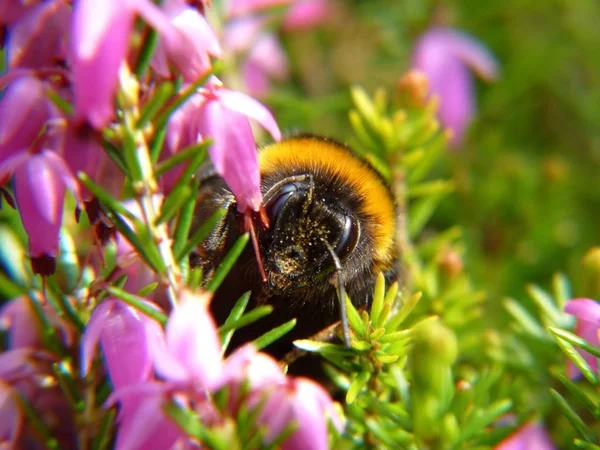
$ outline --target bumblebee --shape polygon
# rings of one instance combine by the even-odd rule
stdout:
[[[248,246],[217,291],[211,305],[212,313],[219,324],[224,322],[238,298],[247,291],[252,292],[249,308],[265,304],[273,305],[273,314],[235,332],[230,349],[251,340],[293,318],[298,318],[294,330],[264,350],[279,359],[292,349],[292,341],[311,336],[340,320],[345,324],[344,303],[339,301],[346,290],[355,307],[369,306],[377,274],[383,271],[389,281],[397,279],[396,212],[393,197],[384,180],[377,171],[346,146],[329,139],[308,135],[299,135],[268,146],[258,152],[264,211],[268,219],[269,227],[254,227],[256,234],[256,249]],[[201,267],[209,279],[231,247],[244,230],[234,197],[221,178],[214,173],[203,180],[195,219],[201,224],[222,206],[228,212],[190,260],[192,267]]]

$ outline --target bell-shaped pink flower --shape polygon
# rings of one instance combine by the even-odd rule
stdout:
[[[40,152],[32,154],[24,152],[17,153],[0,164],[0,179],[4,179],[13,172],[15,176],[15,196],[23,224],[29,238],[29,248],[34,272],[46,275],[53,273],[55,269],[55,258],[58,252],[58,238],[62,221],[65,192],[67,188],[75,194],[76,198],[80,198],[78,184],[66,164],[58,154],[48,149],[44,149]]]
[[[29,67],[34,68],[54,65],[58,61],[65,59],[65,43],[70,21],[71,11],[64,0],[51,0],[36,5],[31,8],[16,22],[9,29],[9,37],[6,49],[10,68],[21,67]]]
[[[594,345],[600,346],[600,304],[595,300],[584,298],[569,300],[564,309],[566,313],[576,317],[576,324],[575,333],[582,338]],[[582,355],[594,372],[598,372],[598,365],[597,358],[589,353],[577,348],[578,352]],[[580,374],[579,369],[569,360],[567,364],[567,373],[570,379],[575,378]]]
[[[176,307],[171,313],[165,329],[165,335],[154,341],[153,354],[154,367],[158,375],[169,381],[185,384],[189,383],[201,386],[205,389],[211,389],[220,382],[223,364],[221,353],[221,343],[217,328],[208,309],[210,298],[208,294],[183,291]]]
[[[8,348],[15,349],[28,347],[33,349],[37,348],[41,348],[42,340],[41,329],[38,318],[34,311],[30,299],[26,296],[20,296],[4,304],[0,309],[0,327],[8,331]],[[66,346],[71,345],[73,337],[73,331],[70,325],[60,317],[52,306],[47,304],[40,307],[49,322],[56,330],[60,331],[61,337]]]
[[[323,24],[333,15],[331,2],[328,0],[300,0],[293,3],[287,12],[283,20],[282,26],[283,30],[289,32],[306,30]]]
[[[196,120],[198,135],[201,140],[210,139],[214,142],[209,149],[209,153],[216,170],[224,179],[234,194],[238,205],[238,210],[243,212],[249,209],[256,211],[260,210],[262,199],[260,188],[260,175],[255,142],[248,118],[255,120],[269,132],[276,141],[281,140],[281,133],[272,115],[261,103],[242,93],[228,90],[212,83],[202,93],[204,100],[199,109]]]
[[[552,442],[546,430],[542,424],[533,421],[525,424],[518,429],[512,434],[494,447],[494,450],[553,450],[556,448]]]
[[[333,408],[333,402],[329,394],[317,383],[309,379],[301,378],[287,378],[284,383],[278,384],[256,396],[252,403],[264,403],[256,422],[266,428],[265,441],[267,445],[277,438],[289,424],[294,423],[296,428],[293,434],[280,447],[285,450],[303,449],[308,450],[328,450],[328,428],[327,423],[329,419],[339,430],[343,429],[343,424]],[[266,395],[265,401],[262,393]]]
[[[87,120],[95,129],[101,129],[111,121],[115,113],[114,98],[117,87],[119,69],[127,54],[136,8],[137,0],[80,0],[74,4],[73,13],[71,63],[73,74],[74,103],[77,118]]]
[[[101,344],[105,364],[114,388],[118,389],[149,380],[152,376],[151,344],[162,334],[162,329],[158,323],[142,313],[135,308],[115,299],[110,298],[104,301],[94,309],[85,330],[82,347],[82,371],[84,376],[89,370],[94,357],[97,344]]]
[[[455,149],[462,144],[467,128],[475,115],[474,88],[470,70],[474,71],[485,80],[492,81],[498,77],[499,69],[494,57],[481,43],[471,36],[456,30],[448,28],[433,28],[423,35],[416,44],[413,56],[413,68],[423,72],[427,75],[430,85],[430,92],[438,97],[440,102],[439,111],[439,119],[444,126],[452,130],[453,134],[451,144]]]
[[[259,97],[267,95],[271,89],[271,80],[284,80],[288,75],[289,69],[287,57],[279,41],[273,34],[264,33],[256,42],[244,62],[242,69],[247,90],[251,95]]]
[[[151,65],[156,72],[164,77],[172,76],[170,65],[174,66],[183,76],[186,81],[193,82],[207,73],[212,68],[210,56],[221,57],[221,49],[216,35],[202,14],[196,9],[190,6],[183,0],[166,0],[161,8],[164,13],[166,21],[156,14],[152,14],[153,24],[160,32],[160,38]],[[147,20],[151,18],[146,14]]]
[[[41,132],[46,122],[55,114],[55,110],[48,100],[44,83],[34,76],[27,74],[15,78],[7,89],[0,103],[0,164],[9,157],[18,152],[27,150],[34,142]]]

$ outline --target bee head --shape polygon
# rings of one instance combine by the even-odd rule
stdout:
[[[335,269],[330,249],[343,261],[356,247],[360,232],[359,221],[349,208],[329,195],[316,189],[311,174],[293,176],[283,179],[271,187],[265,196],[265,208],[271,225],[261,238],[261,246],[263,250],[263,261],[269,280],[269,288],[274,291],[284,292],[300,288],[313,286],[321,281]]]

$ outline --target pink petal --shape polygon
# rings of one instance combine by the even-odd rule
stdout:
[[[9,445],[10,446],[5,448],[12,448],[12,445],[15,445],[23,422],[23,416],[18,402],[16,390],[11,387],[7,384],[0,381],[0,443]]]
[[[35,77],[26,75],[15,79],[10,85],[0,103],[0,162],[16,152],[26,150],[40,133],[44,124],[50,117],[44,84]]]
[[[568,314],[575,316],[578,319],[593,323],[598,327],[600,327],[600,303],[594,300],[585,298],[579,298],[568,301],[563,310]]]
[[[275,141],[281,140],[281,133],[273,116],[267,108],[259,102],[248,95],[238,92],[225,89],[219,89],[218,96],[222,105],[231,110],[246,116],[256,121],[271,134]]]
[[[236,197],[239,211],[245,211],[248,207],[256,211],[260,210],[262,199],[260,188],[260,175],[255,143],[248,120],[243,115],[231,110],[227,110],[219,101],[208,101],[202,108],[202,112],[198,121],[198,128],[202,137],[213,139],[213,144],[209,149],[209,153],[216,170],[225,180],[227,184]]]
[[[20,66],[25,67],[35,67],[52,66],[59,60],[64,58],[64,43],[68,29],[71,12],[64,0],[54,0],[41,3],[28,11],[10,30],[7,48],[9,64],[11,68]]]
[[[163,409],[163,405],[166,401],[166,396],[159,393],[150,394],[141,393],[136,396],[131,396],[121,401],[120,425],[118,430],[115,448],[120,449],[144,450],[163,449],[171,449],[176,441],[186,436],[177,425],[167,417]]]
[[[115,390],[150,379],[152,372],[152,365],[149,341],[163,333],[158,323],[141,313],[136,309],[117,300],[109,299],[100,304],[93,312],[85,332],[83,342],[82,369],[85,375],[89,369],[96,345],[99,339],[102,346],[105,364]]]
[[[526,450],[530,449],[541,450],[553,450],[556,448],[552,442],[545,428],[540,424],[536,422],[529,422],[518,429],[511,435],[496,446],[495,445],[494,450]]]
[[[276,79],[281,80],[287,77],[289,71],[288,60],[279,40],[272,33],[266,33],[261,36],[254,46],[248,58],[256,64],[260,65],[269,75]]]
[[[479,41],[472,36],[465,33],[454,30],[446,30],[441,33],[445,33],[443,37],[446,41],[447,48],[459,59],[479,76],[487,81],[494,81],[498,79],[500,70],[497,62],[494,57],[486,47]]]
[[[224,46],[230,53],[242,53],[248,51],[256,40],[267,22],[265,18],[257,17],[250,17],[231,21],[226,24],[223,38]]]
[[[12,300],[3,306],[0,310],[0,320],[7,323],[9,331],[9,348],[13,349],[18,348],[30,347],[35,348],[39,346],[41,340],[39,327],[37,325],[37,318],[32,309],[29,298],[22,296]]]
[[[310,29],[325,23],[329,18],[332,13],[331,8],[331,3],[327,0],[305,0],[295,2],[290,8],[284,18],[282,28],[286,31],[296,31]]]
[[[271,82],[267,74],[261,66],[250,60],[246,60],[243,64],[241,69],[245,85],[246,91],[253,96],[258,97],[263,97],[269,94],[271,90]]]
[[[73,12],[73,60],[72,64],[75,105],[78,118],[85,119],[97,129],[101,129],[112,120],[114,113],[114,98],[118,81],[118,71],[126,56],[134,17],[132,1],[110,0],[99,1],[95,0],[81,0],[75,4]]]
[[[170,316],[166,326],[166,342],[167,350],[179,364],[185,368],[188,380],[193,381],[208,389],[217,384],[222,371],[221,344],[217,329],[213,319],[208,310],[208,302],[209,298],[207,294],[193,294],[189,292],[184,292],[179,299],[179,303]],[[174,375],[168,366],[161,365],[156,367],[157,372],[167,378]],[[175,381],[179,381],[176,377]]]
[[[194,81],[202,76],[211,69],[211,63],[209,55],[220,56],[221,50],[217,37],[205,18],[194,8],[189,7],[183,0],[167,0],[160,11],[150,2],[143,2],[140,6],[140,14],[161,34],[157,50],[156,65],[153,61],[153,68],[163,76],[170,76],[167,60],[171,62],[182,74],[187,81]]]
[[[60,177],[49,164],[45,153],[30,156],[29,160],[15,170],[15,195],[18,207],[25,230],[29,237],[29,247],[32,258],[44,255],[55,257],[58,251],[58,236],[61,228],[65,193],[65,186]]]

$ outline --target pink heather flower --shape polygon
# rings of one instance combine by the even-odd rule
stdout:
[[[494,450],[553,450],[556,448],[552,442],[545,428],[540,424],[536,422],[528,422],[519,428],[507,438],[494,447]]]
[[[101,129],[112,120],[114,113],[114,97],[117,87],[119,69],[126,56],[135,13],[136,0],[79,0],[73,7],[72,44],[72,61],[74,102],[77,118],[87,120],[95,129]]]
[[[285,383],[285,376],[279,363],[269,355],[257,352],[256,348],[251,344],[247,344],[233,352],[225,361],[220,383],[216,388],[227,386],[229,390],[228,401],[228,409],[232,414],[236,415],[243,400],[242,394],[243,389],[247,389],[247,393],[251,395],[277,384]]]
[[[66,4],[65,0],[51,0],[36,5],[30,9],[16,22],[9,29],[9,37],[6,48],[10,68],[21,67],[29,67],[34,68],[54,65],[57,61],[65,59],[65,41],[68,30],[71,14],[70,9]]]
[[[42,343],[41,330],[39,324],[39,320],[33,309],[30,299],[26,296],[22,296],[11,300],[0,308],[0,327],[8,331],[8,348],[13,349],[29,347],[32,348],[40,348]],[[73,337],[73,329],[58,315],[53,307],[49,305],[40,306],[45,316],[53,327],[61,332],[61,336],[66,345],[71,345]]]
[[[227,17],[232,18],[251,14],[257,12],[293,3],[294,0],[226,0],[226,4],[225,8]]]
[[[171,77],[170,63],[179,71],[186,81],[193,82],[200,78],[210,71],[211,67],[210,55],[217,57],[221,57],[221,49],[216,35],[204,17],[194,8],[189,6],[185,0],[166,0],[162,6],[162,10],[166,16],[167,22],[157,15],[153,15],[154,24],[161,34],[151,65],[156,72],[164,77]]]
[[[62,221],[65,194],[67,187],[79,200],[79,188],[77,183],[63,159],[56,153],[48,149],[43,149],[38,153],[19,152],[0,164],[0,180],[5,179],[13,172],[15,176],[15,197],[24,227],[29,237],[29,248],[34,273],[45,275],[53,274],[55,267],[55,258],[58,252],[58,238]]]
[[[247,90],[252,96],[264,96],[270,92],[271,88],[271,79],[280,80],[285,79],[288,75],[289,70],[287,57],[279,41],[273,34],[265,33],[257,40],[244,63],[242,69]]]
[[[294,31],[300,31],[316,27],[325,23],[331,17],[332,11],[330,0],[301,0],[293,3],[283,19],[282,29],[289,32]]]
[[[594,345],[600,346],[600,304],[594,300],[585,298],[569,300],[564,309],[566,313],[576,317],[577,321],[576,324],[575,333],[582,338]],[[577,348],[580,353],[594,372],[598,372],[598,365],[597,358],[589,353]],[[569,378],[576,378],[580,373],[576,366],[569,360],[568,362],[567,371]]]
[[[289,377],[284,382],[273,386],[251,399],[250,403],[258,404],[265,401],[256,423],[266,428],[265,441],[267,445],[272,442],[291,424],[296,425],[295,432],[280,446],[284,450],[328,450],[328,418],[339,430],[343,429],[343,425],[333,408],[333,401],[327,392],[318,383],[306,378],[293,378]],[[263,392],[267,397],[264,401]]]
[[[0,102],[0,164],[8,157],[18,152],[27,150],[38,137],[47,121],[55,114],[55,109],[48,100],[44,83],[35,77],[27,74],[16,78],[11,82]]]
[[[84,376],[89,372],[98,342],[101,344],[106,368],[114,388],[118,389],[149,380],[152,376],[152,365],[150,343],[156,340],[162,333],[162,329],[158,323],[133,307],[110,297],[95,308],[86,327],[82,342],[82,372]]]
[[[225,180],[236,197],[239,210],[243,212],[249,208],[256,211],[260,209],[262,198],[256,146],[248,118],[255,120],[271,134],[275,140],[281,140],[281,133],[273,117],[266,107],[254,99],[244,94],[225,89],[214,80],[203,88],[176,112],[169,121],[166,141],[168,150],[172,153],[207,139],[214,142],[208,150],[216,170]]]
[[[120,410],[117,420],[118,426],[115,449],[142,450],[165,449],[172,449],[179,439],[184,442],[190,440],[183,432],[166,414],[163,408],[169,397],[163,384],[150,382],[117,391],[108,400],[107,407],[116,401],[120,402]]]
[[[199,385],[206,389],[211,389],[219,383],[223,365],[221,353],[221,343],[217,328],[208,309],[210,298],[209,294],[183,291],[177,306],[171,313],[163,334],[153,341],[152,357],[157,374],[166,380],[178,383]]]
[[[425,73],[429,80],[431,93],[439,97],[440,102],[439,113],[439,118],[442,124],[452,130],[453,134],[451,144],[455,149],[463,143],[466,130],[475,113],[473,85],[470,70],[475,71],[479,76],[488,81],[492,81],[498,78],[499,69],[494,58],[486,48],[474,38],[464,33],[448,28],[433,28],[422,36],[417,43],[413,55],[413,67]]]
[[[9,385],[0,380],[0,445],[2,448],[14,448],[15,443],[19,435],[23,420],[23,414],[18,403],[16,390]],[[2,445],[9,445],[5,447]]]

